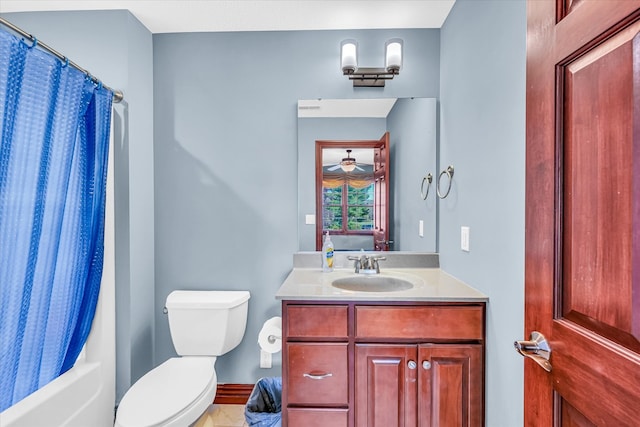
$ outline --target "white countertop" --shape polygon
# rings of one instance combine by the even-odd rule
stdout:
[[[374,292],[342,290],[331,285],[334,280],[345,277],[356,276],[353,269],[337,269],[332,272],[325,273],[319,268],[294,268],[276,293],[276,300],[315,300],[338,301],[342,300],[383,301],[483,302],[488,301],[488,297],[480,292],[438,268],[393,268],[381,269],[379,276],[389,276],[404,279],[413,283],[414,287],[408,290],[385,292]]]

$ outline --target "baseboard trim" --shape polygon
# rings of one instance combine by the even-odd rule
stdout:
[[[218,384],[214,400],[214,404],[246,404],[254,386],[253,384],[237,384],[226,383],[222,384]]]

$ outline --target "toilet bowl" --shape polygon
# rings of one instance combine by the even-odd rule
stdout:
[[[137,381],[127,392],[120,403],[117,412],[115,426],[120,427],[183,427],[194,423],[212,402],[215,396],[217,384],[215,365],[217,357],[230,351],[240,343],[245,332],[248,306],[249,291],[174,291],[167,298],[166,305],[171,335],[178,357],[171,358],[149,372]]]

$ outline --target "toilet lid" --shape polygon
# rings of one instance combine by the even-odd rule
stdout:
[[[176,357],[168,360],[145,375],[140,379],[127,391],[118,408],[117,416],[118,424],[124,426],[146,427],[159,425],[169,420],[187,408],[200,397],[216,385],[216,377],[214,367],[215,357]]]

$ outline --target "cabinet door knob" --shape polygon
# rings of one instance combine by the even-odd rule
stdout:
[[[412,370],[417,368],[417,363],[415,361],[411,360],[408,363],[408,368]]]
[[[431,367],[431,363],[428,361],[423,361],[422,364],[423,369],[425,370],[429,370]]]
[[[315,380],[321,380],[327,378],[332,377],[332,373],[318,374],[305,373],[304,372],[303,377],[309,378]]]

